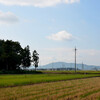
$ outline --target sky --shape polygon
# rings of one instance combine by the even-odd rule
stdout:
[[[70,62],[74,63],[74,58],[75,54],[74,49],[76,46],[77,50],[77,63],[82,63],[92,65],[100,65],[100,44],[99,46],[100,40],[100,0],[0,0],[0,39],[17,41],[21,44],[23,48],[28,45],[30,46],[31,54],[35,49],[39,53],[40,63],[40,65],[44,65],[53,62],[66,62],[70,63]]]

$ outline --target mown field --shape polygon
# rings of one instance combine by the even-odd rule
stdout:
[[[98,77],[94,78],[90,78],[84,79],[73,80],[63,81],[56,82],[44,83],[31,85],[23,86],[10,87],[4,88],[0,88],[0,100],[100,100],[100,78]]]
[[[60,81],[65,80],[77,79],[84,78],[93,77],[100,76],[100,74],[35,74],[27,75],[29,74],[25,74],[23,75],[0,75],[0,87],[16,86],[23,85],[34,84],[48,82]]]

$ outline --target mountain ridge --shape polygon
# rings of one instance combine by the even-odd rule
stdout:
[[[60,62],[52,62],[54,63],[50,63],[45,65],[39,66],[39,69],[50,69],[63,68],[76,68],[74,66],[76,65],[74,63]],[[77,62],[76,67],[77,65],[77,69],[84,70],[100,70],[100,66],[92,65],[83,64],[83,65],[79,63],[79,65]]]

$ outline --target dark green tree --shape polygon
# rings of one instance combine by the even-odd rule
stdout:
[[[39,55],[35,49],[33,52],[32,58],[33,57],[32,59],[34,67],[35,67],[35,71],[37,69],[39,61],[39,59],[38,55]]]
[[[0,69],[3,70],[14,70],[18,69],[21,63],[21,53],[22,49],[20,43],[19,42],[15,42],[11,40],[3,41],[5,40],[0,40]]]
[[[11,40],[7,40],[6,42],[5,40],[4,47],[4,55],[3,53],[4,57],[4,61],[6,65],[5,66],[6,68],[4,69],[10,70],[14,70],[18,69],[21,63],[21,53],[22,49],[20,43],[18,42],[14,42]]]
[[[4,46],[3,48],[4,44],[4,40],[0,40],[0,70],[3,69],[4,63],[4,58],[3,60],[4,56],[3,58],[4,54]]]
[[[25,47],[22,51],[22,67],[24,67],[25,68],[30,66],[31,64],[31,54],[29,48],[29,46]]]
[[[15,70],[20,68],[20,65],[23,65],[23,67],[29,67],[31,64],[31,55],[30,57],[31,54],[30,53],[29,46],[28,46],[23,49],[20,44],[19,42],[11,41],[13,40],[9,40],[3,41],[5,40],[0,40],[0,70]]]

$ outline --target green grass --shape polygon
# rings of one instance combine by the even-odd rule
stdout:
[[[43,73],[47,73],[60,74],[75,74],[75,71],[73,70],[71,71],[40,71]],[[80,74],[100,74],[100,71],[91,71],[93,70],[87,71],[79,71],[78,69],[77,73]]]
[[[47,82],[51,82],[65,80],[76,79],[80,78],[84,78],[91,77],[100,76],[100,75],[96,74],[37,74],[31,75],[25,74],[27,75],[23,74],[25,75],[0,75],[0,87],[4,87],[13,86],[22,85],[33,84]]]

